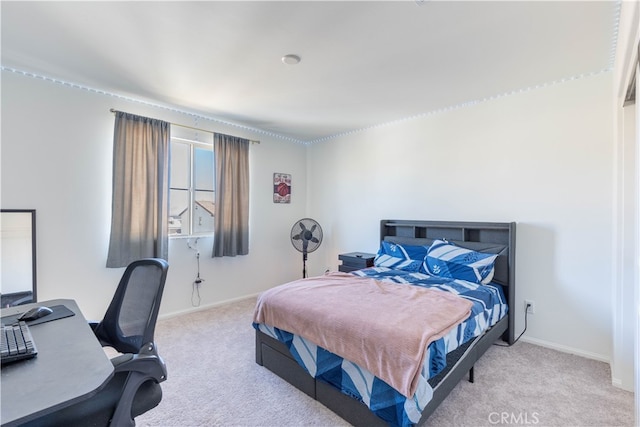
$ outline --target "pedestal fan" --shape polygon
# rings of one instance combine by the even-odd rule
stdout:
[[[308,218],[303,218],[294,224],[291,230],[291,242],[296,249],[303,254],[303,278],[306,278],[306,266],[307,254],[316,250],[320,245],[322,241],[323,235],[322,229],[316,220]]]

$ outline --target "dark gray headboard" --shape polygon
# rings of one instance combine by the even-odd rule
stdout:
[[[382,220],[380,224],[380,241],[385,241],[415,245],[424,245],[429,246],[434,240],[443,239],[453,243],[479,252],[494,253],[498,254],[495,264],[495,272],[493,281],[502,285],[509,307],[509,320],[508,341],[513,342],[515,335],[515,242],[516,226],[515,222],[505,223],[476,222],[427,221],[415,220]]]

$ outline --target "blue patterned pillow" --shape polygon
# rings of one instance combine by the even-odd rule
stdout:
[[[494,264],[497,254],[482,253],[460,247],[449,242],[441,240],[435,240],[428,250],[424,262],[424,267],[429,274],[442,277],[464,280],[471,282],[486,284],[492,280],[494,273]]]
[[[385,267],[412,272],[418,272],[421,266],[427,253],[427,246],[418,246],[404,245],[382,241],[380,248],[374,260],[374,266],[379,267]]]

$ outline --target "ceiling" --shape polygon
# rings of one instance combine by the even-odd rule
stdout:
[[[312,1],[82,2],[1,2],[1,61],[3,70],[34,74],[138,100],[142,100],[226,122],[239,124],[287,139],[312,142],[390,122],[454,108],[471,103],[607,71],[612,67],[620,2],[611,1],[406,1]],[[289,53],[302,57],[298,65],[285,65],[280,58]]]

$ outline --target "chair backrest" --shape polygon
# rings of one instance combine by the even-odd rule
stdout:
[[[166,279],[168,264],[165,260],[156,258],[136,260],[127,266],[103,319],[97,326],[94,331],[102,345],[108,345],[123,353],[138,353],[143,345],[153,341],[156,322]]]

